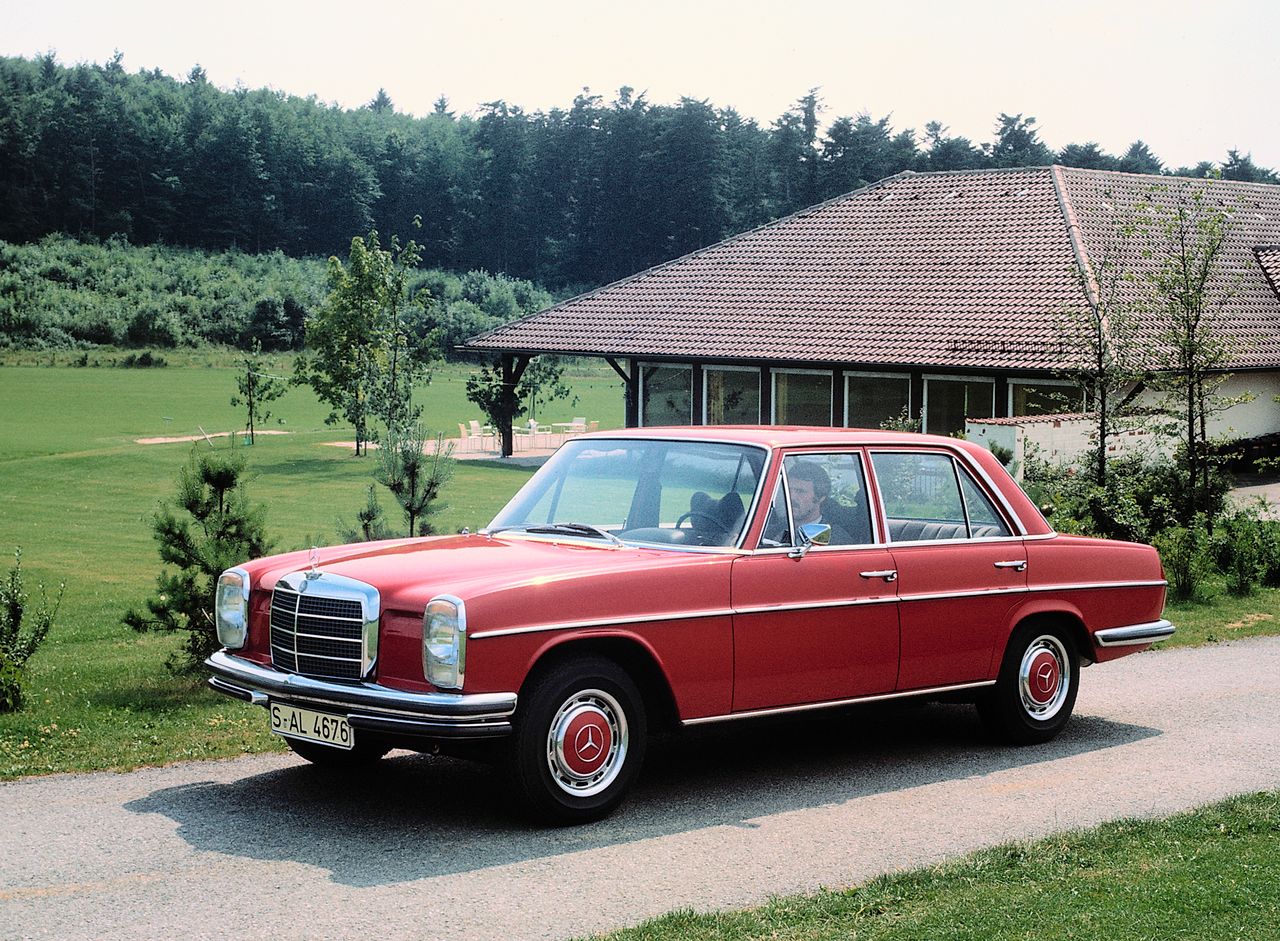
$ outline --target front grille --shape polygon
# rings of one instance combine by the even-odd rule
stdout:
[[[270,612],[270,638],[273,663],[278,669],[310,676],[345,679],[361,679],[366,656],[364,632],[365,614],[361,600],[323,596],[325,585],[320,581],[305,585],[305,592],[296,591],[282,579],[274,589]]]

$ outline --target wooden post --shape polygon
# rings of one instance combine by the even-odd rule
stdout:
[[[605,357],[608,363],[624,382],[624,427],[636,427],[638,423],[638,392],[637,388],[638,364],[634,359],[629,361],[630,370],[624,369],[617,359],[612,357]]]

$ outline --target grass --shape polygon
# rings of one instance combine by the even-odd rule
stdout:
[[[12,548],[21,545],[27,589],[67,582],[62,608],[49,638],[31,661],[27,709],[0,717],[0,779],[55,771],[121,769],[191,758],[212,758],[280,748],[258,714],[205,689],[202,680],[175,678],[163,666],[177,639],[134,633],[119,622],[126,608],[140,605],[151,591],[160,565],[149,523],[159,503],[173,495],[177,473],[193,444],[136,445],[133,438],[234,430],[243,418],[228,402],[235,389],[233,368],[213,365],[144,369],[0,367],[0,572],[9,570]],[[249,498],[267,505],[267,527],[280,550],[333,541],[337,516],[351,520],[364,501],[372,461],[323,443],[352,439],[349,430],[324,426],[325,410],[306,389],[294,389],[273,405],[289,435],[264,437],[245,452],[250,470]],[[495,462],[460,462],[435,525],[443,532],[484,525],[532,471]],[[585,415],[610,428],[622,424],[622,399],[615,374],[607,367],[577,369],[569,377],[579,399],[539,411],[547,421]],[[465,398],[465,367],[439,368],[430,384],[417,395],[426,423],[456,434],[456,421],[480,415]],[[394,501],[382,496],[389,515]],[[225,437],[216,446],[233,446]]]
[[[1207,601],[1167,602],[1164,615],[1178,630],[1171,639],[1157,646],[1192,646],[1256,636],[1280,634],[1280,588],[1259,588],[1251,595],[1243,597],[1232,596],[1220,587],[1220,579],[1213,584],[1214,593]]]
[[[175,353],[186,364],[151,370],[24,366],[0,365],[0,571],[8,571],[11,548],[22,545],[27,588],[68,582],[62,609],[50,637],[30,663],[29,706],[21,713],[0,717],[0,779],[59,771],[130,768],[188,758],[212,758],[280,748],[259,713],[205,690],[202,680],[172,677],[162,665],[178,642],[175,638],[135,634],[119,622],[126,609],[140,605],[152,590],[159,563],[149,524],[157,505],[173,495],[177,471],[190,454],[191,444],[136,445],[132,439],[237,429],[243,417],[228,404],[234,389],[233,355],[214,350]],[[351,520],[363,502],[372,462],[323,443],[350,439],[349,430],[324,426],[325,409],[304,389],[293,389],[272,409],[289,435],[265,437],[244,452],[250,464],[249,498],[268,505],[267,528],[281,550],[333,541],[337,516]],[[1170,605],[1167,615],[1180,629],[1169,644],[1184,645],[1280,631],[1280,590],[1268,589],[1241,600],[1221,594],[1211,603]],[[484,525],[531,471],[494,462],[460,462],[435,525],[443,532]],[[613,428],[623,423],[618,379],[606,366],[571,367],[577,403],[561,402],[539,414],[549,422],[583,414]],[[458,420],[480,416],[465,398],[466,367],[442,367],[418,396],[427,423],[449,432]],[[273,368],[288,368],[284,357]]]
[[[681,911],[605,936],[611,941],[835,941],[915,941],[986,941],[992,939],[1139,941],[1156,938],[1280,939],[1280,792],[1239,797],[1185,814],[1154,821],[1125,820],[1032,842],[1005,844],[927,869],[885,876],[854,888],[778,899],[749,910],[704,914]]]

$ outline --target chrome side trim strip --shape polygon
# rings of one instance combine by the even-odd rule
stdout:
[[[876,597],[736,608],[706,609],[687,612],[631,616],[607,619],[559,622],[516,627],[477,632],[469,635],[472,640],[539,632],[628,626],[633,624],[688,620],[704,618],[872,605],[1037,592],[1139,587],[1161,587],[1168,583],[1160,581],[1078,583],[1031,587],[1023,586],[955,592],[910,594]]]
[[[866,703],[925,695],[930,695],[995,686],[995,680],[976,682],[912,690],[850,698],[841,700],[753,710],[750,711],[682,720],[682,726],[690,726],[766,716],[812,711],[855,704]]]
[[[1164,587],[1168,584],[1166,580],[1150,580],[1148,581],[1124,581],[1069,583],[1032,586],[1027,589],[1032,592],[1041,592],[1100,589],[1109,588],[1154,587]]]
[[[801,603],[786,605],[767,605],[739,608],[734,610],[734,615],[744,615],[766,613],[781,613],[793,611],[850,607],[869,605],[898,603],[901,599],[895,595],[889,596]]]
[[[698,610],[689,612],[640,615],[618,618],[558,622],[476,632],[469,635],[471,641],[495,637],[559,630],[570,630],[620,626],[639,623],[648,623],[730,616],[736,612],[731,608]]]
[[[1149,644],[1171,636],[1176,630],[1169,620],[1161,619],[1156,621],[1141,624],[1117,627],[1096,631],[1094,637],[1100,646],[1109,647]]]
[[[907,594],[899,596],[902,602],[943,600],[950,599],[1025,593],[1029,590],[1025,586],[1016,586],[1018,587],[982,589],[962,591],[935,593]]]

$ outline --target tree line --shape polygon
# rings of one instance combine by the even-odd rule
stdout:
[[[31,244],[0,243],[0,348],[70,348],[109,345],[134,348],[167,348],[213,344],[278,352],[302,347],[305,321],[317,312],[330,289],[326,265],[315,258],[291,258],[278,251],[256,255],[234,250],[212,252],[166,245],[134,245],[115,237],[99,242],[77,240],[63,235],[49,235]],[[416,269],[408,275],[407,292],[417,300],[411,327],[416,337],[433,337],[445,357],[456,357],[456,346],[471,336],[552,304],[552,295],[531,282],[476,270],[458,274],[436,269]]]
[[[52,54],[32,59],[0,57],[0,239],[25,243],[53,233],[205,248],[325,256],[344,251],[355,233],[407,233],[418,215],[424,266],[460,271],[484,268],[567,290],[605,283],[902,170],[949,170],[1061,163],[1080,167],[1277,182],[1277,175],[1238,152],[1191,167],[1169,168],[1139,139],[1118,157],[1089,142],[1053,151],[1041,139],[1033,117],[1000,114],[990,141],[974,142],[930,121],[921,135],[865,113],[823,122],[824,103],[813,89],[766,127],[730,108],[691,98],[661,105],[624,86],[609,100],[584,90],[569,107],[530,112],[506,101],[488,102],[474,114],[456,114],[442,97],[424,118],[400,113],[383,90],[367,106],[349,110],[265,89],[218,90],[197,65],[181,81],[156,70],[127,73],[120,54],[105,64],[60,65]]]

